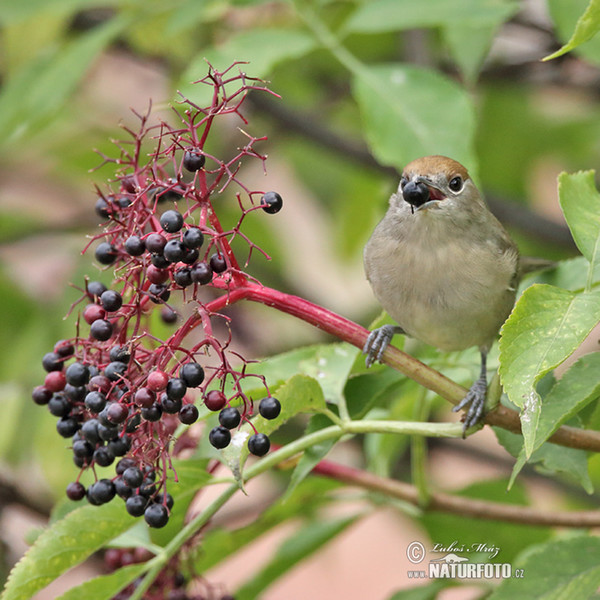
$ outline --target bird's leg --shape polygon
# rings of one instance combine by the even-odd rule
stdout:
[[[390,343],[394,335],[398,333],[403,334],[405,333],[401,326],[385,325],[371,331],[363,348],[362,352],[366,354],[365,363],[368,369],[374,362],[381,360],[383,354]]]
[[[483,416],[483,412],[486,399],[487,389],[487,374],[486,365],[487,351],[481,351],[481,369],[479,378],[474,382],[466,395],[459,404],[455,406],[452,410],[456,412],[468,406],[468,410],[463,422],[463,439],[467,430],[471,427],[479,423]]]

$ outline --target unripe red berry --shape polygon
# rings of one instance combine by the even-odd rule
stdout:
[[[226,403],[226,398],[222,391],[216,390],[210,390],[206,395],[204,399],[205,406],[212,411],[220,411],[224,407]]]
[[[44,387],[48,390],[52,392],[57,392],[63,390],[66,384],[66,374],[62,371],[52,371],[46,375],[44,382]]]
[[[154,404],[156,397],[155,392],[147,387],[142,387],[135,393],[134,400],[137,405],[144,408],[148,408]]]
[[[146,276],[149,281],[154,284],[161,284],[166,282],[169,278],[169,274],[168,270],[160,269],[152,264],[147,267],[146,272]]]
[[[86,322],[91,325],[96,320],[102,319],[106,316],[106,312],[103,307],[98,304],[90,304],[86,306],[83,312],[83,317]]]
[[[149,374],[147,381],[147,387],[156,392],[161,391],[165,389],[169,380],[169,376],[165,373],[161,371],[156,370]]]

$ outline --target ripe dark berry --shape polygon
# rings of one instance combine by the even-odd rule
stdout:
[[[204,236],[201,230],[197,227],[189,227],[184,233],[182,239],[183,243],[187,248],[192,249],[197,249],[201,247],[204,241]]]
[[[152,254],[151,261],[152,265],[159,269],[167,269],[170,265],[170,263],[164,256],[161,251],[161,253]]]
[[[130,458],[124,458],[119,460],[115,468],[115,471],[117,475],[121,476],[127,468],[132,467],[137,465],[136,461]]]
[[[53,392],[58,392],[63,390],[66,384],[66,377],[63,371],[52,371],[45,376],[44,383],[44,387]]]
[[[168,301],[170,294],[170,290],[166,285],[162,284],[153,284],[149,286],[148,291],[149,296],[152,302],[156,304]]]
[[[154,495],[156,491],[156,486],[154,482],[154,478],[146,476],[143,481],[139,489],[139,493],[144,496],[148,498]]]
[[[111,465],[114,461],[115,457],[113,453],[105,446],[99,446],[93,453],[93,460],[99,465],[105,467]]]
[[[182,267],[175,272],[174,276],[174,280],[176,284],[183,288],[187,287],[193,283],[191,273],[191,269],[187,267]]]
[[[109,502],[114,498],[116,492],[115,487],[112,481],[108,479],[100,479],[89,487],[88,492],[88,497],[92,497],[97,502],[101,504]]]
[[[115,486],[115,490],[117,495],[121,498],[125,500],[133,495],[133,491],[124,481],[121,477],[117,477],[113,482]]]
[[[169,398],[173,400],[181,400],[185,395],[187,391],[187,387],[185,383],[182,379],[178,378],[171,378],[168,382],[166,389],[166,393]]]
[[[100,218],[104,219],[108,218],[111,212],[110,205],[105,198],[99,197],[96,202],[94,208],[95,212]]]
[[[121,362],[126,364],[130,362],[131,355],[127,347],[123,346],[113,346],[109,352],[109,358],[111,362]]]
[[[266,419],[274,419],[278,417],[281,411],[281,405],[279,401],[275,398],[269,396],[262,399],[259,404],[259,411],[260,415]]]
[[[263,456],[269,452],[270,446],[270,440],[264,433],[258,433],[251,436],[248,441],[248,445],[249,451],[253,454],[257,456]]]
[[[60,417],[68,416],[72,408],[72,403],[61,393],[58,394],[54,394],[48,403],[48,407],[49,411],[53,416]]]
[[[275,192],[271,191],[266,193],[265,193],[261,199],[261,206],[264,211],[269,214],[275,214],[281,210],[283,204],[281,196]]]
[[[169,278],[169,273],[167,270],[156,267],[156,266],[152,264],[148,266],[146,272],[146,276],[148,280],[152,283],[157,284],[161,284],[166,282]]]
[[[101,282],[96,281],[92,281],[87,283],[87,291],[88,295],[92,298],[92,300],[96,297],[100,297],[103,292],[107,289],[105,285]]]
[[[145,243],[142,239],[137,236],[133,235],[126,240],[124,244],[125,249],[130,256],[136,257],[140,256],[144,253],[146,248]]]
[[[194,282],[203,285],[211,282],[212,278],[212,271],[209,265],[205,262],[200,262],[192,267],[191,275]]]
[[[159,528],[163,527],[167,524],[169,517],[167,508],[163,505],[154,503],[148,506],[145,510],[144,514],[144,518],[148,525],[154,528]]]
[[[45,371],[50,372],[57,371],[61,371],[63,368],[64,362],[62,358],[57,354],[53,352],[50,352],[45,354],[42,360],[42,365]]]
[[[176,239],[170,239],[166,244],[163,250],[163,254],[166,260],[172,263],[178,262],[183,260],[187,253],[187,249],[185,247],[182,242]]]
[[[110,405],[107,410],[107,414],[108,420],[115,424],[119,424],[124,422],[127,418],[129,414],[129,410],[125,405],[115,402]]]
[[[86,440],[81,439],[73,442],[73,452],[75,456],[86,458],[90,458],[93,454],[94,450],[91,444]]]
[[[180,261],[191,266],[193,264],[199,259],[199,249],[192,249],[186,248],[184,257]]]
[[[138,467],[134,466],[125,470],[122,476],[125,483],[131,488],[138,488],[142,484],[144,477],[143,472]]]
[[[189,425],[193,424],[198,418],[199,412],[196,406],[191,404],[189,404],[182,407],[180,411],[178,416],[180,421],[184,424]]]
[[[100,439],[98,432],[98,423],[97,419],[90,419],[83,423],[81,429],[81,434],[89,443],[94,445],[98,443]]]
[[[179,370],[179,376],[185,383],[189,387],[198,387],[203,382],[205,374],[201,365],[195,362],[189,362],[182,365]]]
[[[115,457],[119,456],[123,456],[130,450],[131,446],[131,440],[129,436],[125,435],[120,435],[116,439],[112,440],[107,443],[107,448]]]
[[[104,371],[105,376],[111,381],[118,381],[123,378],[124,375],[128,368],[127,364],[121,361],[111,361],[106,367]]]
[[[210,390],[206,395],[204,399],[205,406],[212,411],[220,411],[224,407],[226,403],[226,398],[222,391],[216,390]]]
[[[216,253],[211,256],[210,261],[210,266],[213,272],[220,273],[224,272],[227,268],[227,264],[225,259],[223,255],[219,253]]]
[[[103,319],[98,319],[91,324],[90,329],[90,333],[93,338],[99,341],[104,341],[109,340],[113,333],[113,328],[112,324],[108,321]]]
[[[53,350],[58,356],[63,358],[67,358],[71,357],[74,353],[74,345],[70,342],[66,340],[59,340],[55,345]]]
[[[169,233],[175,233],[181,230],[183,226],[184,220],[182,215],[178,211],[171,209],[163,213],[160,218],[160,223],[163,229],[164,230]]]
[[[144,239],[146,249],[152,253],[161,253],[167,242],[166,238],[162,235],[158,233],[151,233]]]
[[[83,312],[83,317],[87,324],[91,324],[100,319],[104,319],[106,313],[104,309],[100,305],[96,304],[90,304],[86,306]]]
[[[171,414],[176,414],[180,411],[182,407],[182,403],[181,399],[172,399],[168,397],[166,393],[162,393],[160,400],[160,405],[164,413]]]
[[[43,386],[37,386],[32,392],[32,398],[35,403],[39,405],[43,405],[47,404],[52,397],[52,392]]]
[[[62,417],[57,423],[56,427],[58,432],[61,437],[68,438],[73,437],[78,430],[79,429],[79,425],[75,419],[71,417]]]
[[[95,413],[99,413],[105,408],[106,404],[106,397],[103,393],[96,391],[87,394],[84,401],[86,406],[91,412]]]
[[[164,390],[166,387],[169,380],[169,376],[165,373],[163,371],[155,370],[148,375],[147,383],[147,387],[155,392]]]
[[[114,425],[108,422],[109,424],[102,423],[99,416],[98,434],[101,441],[109,442],[114,440],[118,438],[119,434],[119,429]],[[106,409],[103,410],[101,414],[105,414]]]
[[[141,407],[146,408],[152,405],[156,401],[156,396],[154,391],[146,387],[142,387],[135,393],[134,400],[136,404]]]
[[[139,495],[133,495],[126,499],[126,510],[131,516],[138,517],[143,515],[149,500],[143,496]]]
[[[219,414],[219,421],[222,426],[228,429],[232,429],[236,427],[240,424],[241,420],[241,416],[237,408],[233,407],[227,407],[222,410]]]
[[[66,494],[69,499],[73,501],[77,501],[82,499],[86,494],[86,489],[81,483],[77,482],[72,482],[67,486],[66,490]]]
[[[173,508],[174,504],[174,500],[170,493],[163,492],[156,495],[154,499],[155,503],[166,505],[169,511]]]
[[[89,382],[90,374],[88,367],[81,363],[75,362],[68,367],[65,374],[67,383],[74,387],[83,386]]]
[[[64,395],[73,403],[79,402],[83,402],[88,391],[86,386],[73,386],[67,382],[63,391]]]
[[[107,265],[114,263],[118,256],[118,252],[116,248],[111,244],[107,242],[101,242],[97,247],[95,251],[95,258],[100,264]]]
[[[127,421],[125,429],[126,433],[132,433],[136,431],[141,422],[141,415],[138,413],[136,413]]]
[[[162,306],[160,314],[161,320],[166,324],[173,324],[177,321],[179,317],[176,311],[172,310],[169,306]]]
[[[154,403],[153,405],[147,408],[141,408],[141,415],[146,421],[155,422],[159,421],[162,415],[162,409],[159,403]]]
[[[219,426],[212,429],[209,434],[209,441],[211,445],[218,449],[224,448],[230,443],[231,439],[231,435],[230,431],[226,427]]]
[[[191,172],[195,172],[199,170],[204,166],[205,162],[205,156],[196,150],[188,150],[184,153],[182,165],[185,169]]]
[[[117,292],[113,290],[107,290],[101,295],[100,300],[103,307],[107,312],[114,312],[120,309],[122,305],[123,301],[121,295]]]

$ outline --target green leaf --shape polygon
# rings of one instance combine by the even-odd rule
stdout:
[[[353,92],[362,114],[367,139],[374,156],[383,164],[402,168],[408,161],[421,156],[435,154],[448,155],[473,168],[476,163],[473,150],[474,117],[472,104],[466,92],[451,80],[434,71],[406,65],[372,65],[356,70],[353,82]]]
[[[581,600],[593,597],[600,585],[600,567],[597,562],[600,551],[600,541],[597,537],[578,536],[567,539],[549,542],[526,550],[517,559],[512,569],[523,569],[523,577],[504,579],[495,591],[489,596],[489,600],[513,600],[517,598],[536,598],[542,600],[556,600],[560,599]]]
[[[217,47],[209,48],[190,63],[183,76],[179,87],[184,95],[200,105],[209,105],[212,97],[212,87],[204,85],[191,85],[190,81],[195,81],[205,76],[208,71],[207,60],[216,70],[224,70],[237,61],[243,61],[250,64],[239,64],[239,69],[246,72],[252,77],[265,78],[277,64],[306,55],[315,47],[315,40],[304,31],[289,28],[253,28],[234,35]]]
[[[521,421],[527,457],[531,455],[536,429],[540,418],[541,402],[535,386],[542,376],[563,362],[581,343],[600,319],[600,292],[575,293],[546,285],[535,284],[526,290],[517,303],[511,315],[502,328],[500,342],[500,373],[504,387],[510,400],[522,410]]]
[[[532,449],[536,450],[562,425],[588,404],[600,396],[600,353],[596,352],[583,356],[572,366],[552,388],[549,394],[543,399],[538,427],[534,433]]]
[[[473,82],[476,78],[485,58],[488,53],[496,33],[502,21],[496,23],[479,25],[459,24],[454,23],[442,29],[444,39],[450,50],[452,57],[458,65],[468,81]]]
[[[506,20],[518,9],[518,3],[513,1],[507,2],[496,0],[429,0],[425,2],[416,2],[412,0],[374,0],[360,5],[344,26],[344,30],[350,32],[371,33],[428,27],[443,26],[450,24],[482,26]]]
[[[121,0],[29,0],[26,2],[16,2],[13,0],[0,0],[0,22],[5,25],[14,22],[18,22],[35,15],[43,11],[48,11],[54,14],[62,12],[70,12],[74,13],[81,10],[112,5],[118,5]]]
[[[254,600],[260,597],[261,592],[289,570],[295,567],[300,561],[314,553],[326,543],[344,531],[357,520],[359,516],[352,516],[346,518],[334,520],[317,521],[305,524],[289,538],[281,544],[274,554],[274,558],[249,581],[236,591],[234,595],[237,600]]]
[[[149,568],[144,563],[122,567],[110,574],[93,578],[87,581],[82,584],[72,588],[55,600],[111,600],[118,592],[131,583]]]
[[[40,535],[34,544],[12,570],[0,600],[27,600],[37,591],[43,588],[70,568],[80,563],[93,553],[102,547],[110,540],[130,527],[133,519],[126,512],[122,503],[114,502],[97,507],[88,505],[71,512]]]
[[[91,32],[82,35],[59,50],[54,52],[46,50],[36,60],[32,61],[4,84],[0,96],[0,146],[9,144],[18,136],[22,136],[28,131],[44,126],[51,115],[61,108],[79,83],[92,61],[104,48],[130,22],[123,18],[113,18],[105,24],[96,28]]]
[[[542,60],[550,60],[561,56],[594,37],[600,29],[600,0],[590,0],[586,10],[577,22],[575,29],[569,41],[557,51],[546,57]]]
[[[600,261],[600,196],[595,185],[595,171],[586,171],[574,174],[560,173],[558,180],[559,201],[574,240],[582,254],[590,263],[590,273],[592,273]]]

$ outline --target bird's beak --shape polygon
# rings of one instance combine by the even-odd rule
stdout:
[[[418,183],[422,183],[426,185],[429,191],[429,200],[419,206],[415,207],[415,211],[419,211],[425,209],[438,208],[440,201],[446,198],[445,194],[426,177],[418,177],[414,180]]]

